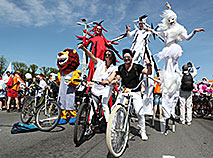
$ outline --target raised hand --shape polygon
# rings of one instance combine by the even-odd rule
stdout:
[[[169,3],[168,2],[167,0],[166,5],[168,8],[169,9],[171,10],[171,7]]]
[[[203,28],[199,28],[201,29],[194,29],[194,33],[199,32],[205,32],[205,29]]]

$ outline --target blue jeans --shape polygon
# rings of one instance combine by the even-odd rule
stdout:
[[[162,94],[158,93],[154,93],[154,106],[156,106],[162,104]]]

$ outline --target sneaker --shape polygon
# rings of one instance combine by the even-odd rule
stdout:
[[[91,135],[93,132],[91,128],[89,128],[85,131],[84,135],[87,136]]]
[[[190,126],[191,124],[191,122],[187,122],[187,125]]]
[[[175,125],[172,125],[172,132],[174,133],[176,129],[175,130]]]
[[[181,121],[181,124],[184,125],[185,125],[185,121]]]
[[[168,135],[168,131],[167,129],[164,133],[165,137],[166,136]]]
[[[17,111],[19,114],[22,110],[21,109],[17,109]]]
[[[7,112],[10,113],[11,112],[10,109],[7,109]]]
[[[141,132],[141,137],[143,141],[149,140],[148,139],[148,137],[145,132]]]

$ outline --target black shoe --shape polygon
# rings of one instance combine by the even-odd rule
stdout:
[[[22,110],[21,109],[17,109],[17,111],[19,114]]]
[[[10,113],[11,112],[10,109],[7,109],[7,112]]]

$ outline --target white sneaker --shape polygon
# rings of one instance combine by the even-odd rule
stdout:
[[[191,124],[191,122],[187,122],[187,125],[190,126]]]
[[[143,141],[149,140],[148,139],[148,137],[145,132],[141,132],[141,137]]]
[[[185,125],[185,121],[181,121],[181,124]]]
[[[166,130],[164,134],[166,137],[168,134],[168,130]]]
[[[172,132],[174,133],[176,129],[175,130],[175,125],[172,125]]]

